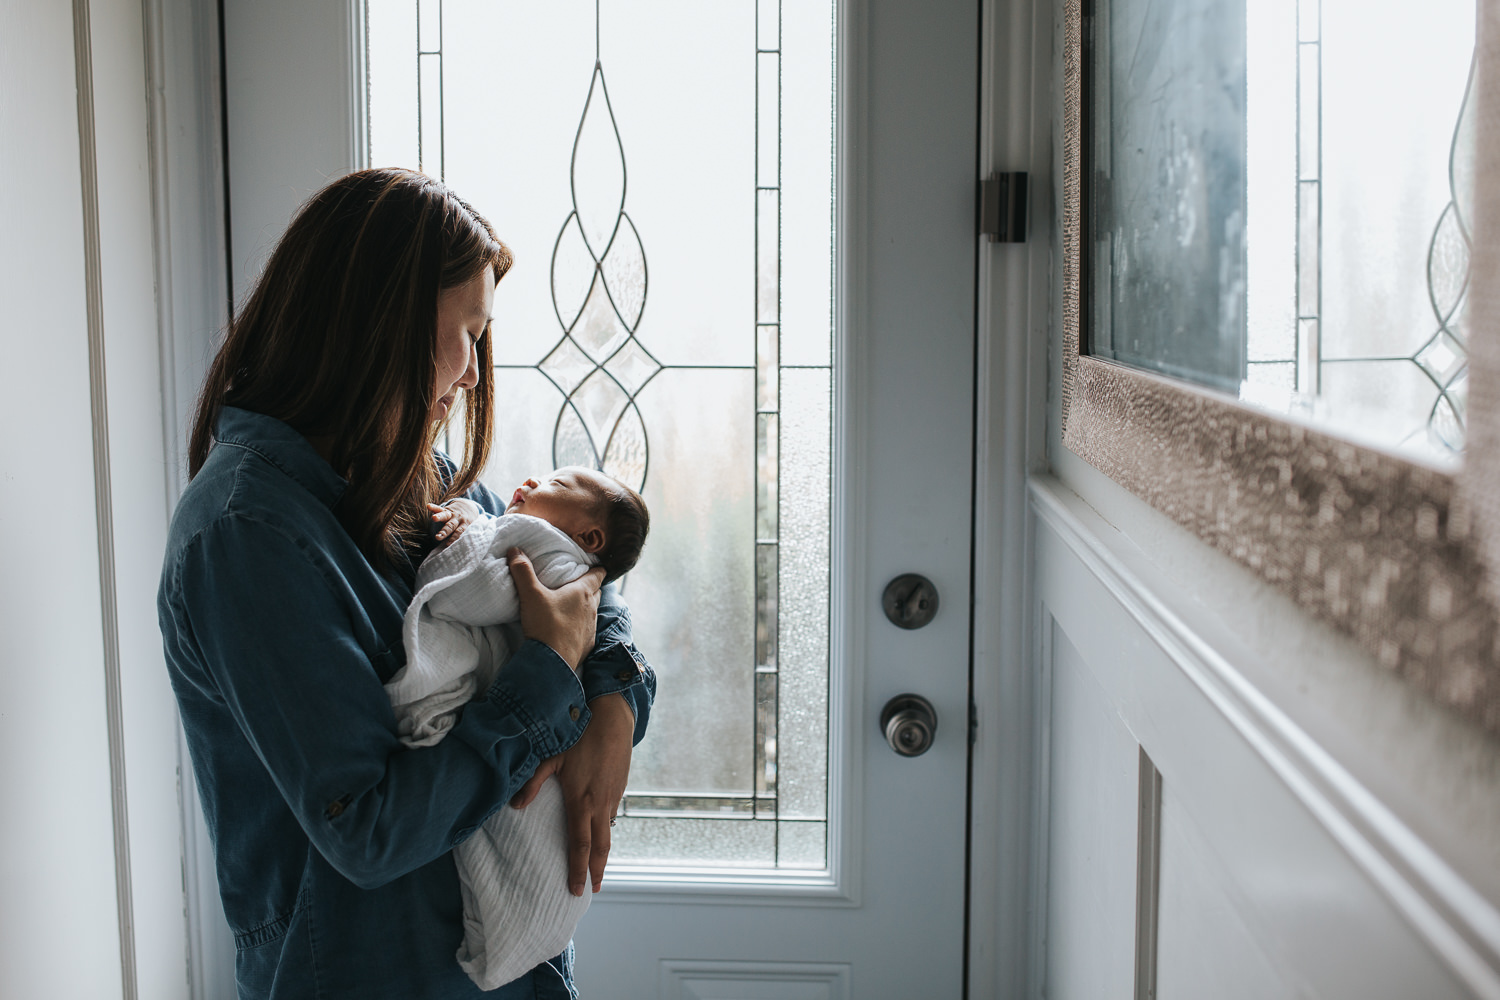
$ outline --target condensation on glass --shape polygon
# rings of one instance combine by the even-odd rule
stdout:
[[[640,644],[658,672],[660,691],[616,829],[611,864],[820,870],[827,866],[832,392],[832,222],[833,4],[746,0],[708,6],[681,0],[624,6],[601,0],[506,6],[478,0],[367,0],[371,163],[417,167],[448,182],[490,219],[517,257],[495,301],[496,441],[485,481],[505,495],[525,476],[567,464],[596,467],[642,490],[653,515],[642,563],[622,582]]]
[[[1408,4],[1349,0],[1212,0],[1153,5],[1145,0],[1096,0],[1091,20],[1088,210],[1090,226],[1089,353],[1154,369],[1235,393],[1243,400],[1315,421],[1361,441],[1441,463],[1454,462],[1463,449],[1467,374],[1466,333],[1472,145],[1470,90],[1474,40],[1475,0],[1432,0],[1416,15]]]
[[[1089,195],[1094,242],[1092,300],[1094,318],[1091,353],[1234,390],[1243,378],[1245,354],[1245,49],[1243,4],[1209,0],[1154,3],[1144,0],[1114,0],[1099,5],[1094,18],[1092,174]]]

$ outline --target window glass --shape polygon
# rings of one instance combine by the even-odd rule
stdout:
[[[1089,99],[1086,180],[1088,353],[1188,379],[1329,427],[1348,437],[1446,465],[1462,454],[1467,375],[1465,317],[1469,247],[1468,212],[1472,157],[1468,100],[1474,41],[1475,0],[1433,0],[1416,9],[1394,0],[1190,0],[1166,5],[1143,0],[1097,0],[1086,35]]]
[[[640,565],[622,581],[640,645],[657,669],[661,691],[648,735],[636,752],[611,863],[821,869],[826,866],[832,388],[833,4],[749,0],[710,4],[673,0],[628,5],[580,0],[521,5],[476,0],[367,0],[371,164],[410,166],[444,179],[491,220],[517,260],[496,294],[494,329],[498,410],[494,456],[483,478],[504,496],[524,478],[569,463],[596,467],[642,490],[652,514],[651,534]]]

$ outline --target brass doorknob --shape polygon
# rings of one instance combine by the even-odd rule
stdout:
[[[931,748],[937,726],[936,713],[931,703],[923,697],[909,693],[896,696],[886,703],[880,717],[880,726],[887,742],[896,753],[903,756],[912,757],[921,755]]]

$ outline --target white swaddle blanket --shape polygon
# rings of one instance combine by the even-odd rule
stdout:
[[[421,564],[402,632],[408,661],[385,686],[396,714],[401,741],[411,747],[435,745],[452,729],[458,709],[490,685],[519,640],[519,606],[505,553],[514,546],[527,553],[542,584],[555,588],[580,577],[591,565],[590,557],[563,532],[540,518],[514,514],[476,520],[448,547],[435,550]],[[563,951],[590,902],[590,892],[574,897],[567,887],[566,826],[562,794],[555,779],[550,779],[527,809],[501,808],[453,852],[463,895],[465,938],[456,955],[465,972],[481,989],[496,989]]]

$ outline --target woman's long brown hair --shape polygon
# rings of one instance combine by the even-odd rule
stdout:
[[[189,446],[189,474],[194,477],[206,462],[222,406],[231,405],[275,417],[310,439],[327,443],[329,462],[350,483],[335,511],[363,553],[377,566],[388,569],[427,523],[426,503],[462,493],[476,480],[489,455],[493,412],[492,351],[489,335],[477,341],[479,384],[461,393],[465,442],[457,473],[445,490],[432,451],[439,427],[430,418],[435,392],[435,339],[439,291],[467,283],[488,268],[497,282],[511,266],[512,256],[485,219],[443,185],[417,172],[374,168],[341,177],[317,193],[302,208],[281,239],[209,369],[197,406]]]

